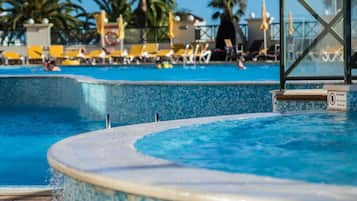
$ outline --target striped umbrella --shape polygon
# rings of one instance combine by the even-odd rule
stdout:
[[[125,36],[125,25],[122,15],[120,15],[118,19],[118,38],[120,41],[120,49],[123,50],[123,44]]]
[[[288,15],[288,23],[289,25],[288,34],[291,35],[294,33],[293,20],[292,12],[290,11]]]
[[[261,30],[264,31],[264,53],[266,54],[267,49],[267,45],[266,32],[269,28],[269,25],[267,20],[267,16],[265,0],[262,0],[262,23],[260,27]]]
[[[100,34],[101,38],[101,44],[103,48],[104,46],[104,41],[105,27],[104,29],[105,25],[105,22],[106,14],[104,10],[102,10],[99,14],[95,14],[95,18],[96,22],[97,33]]]
[[[175,37],[174,30],[174,19],[172,14],[170,11],[168,21],[168,31],[167,35],[170,40],[170,44],[172,47],[173,43],[173,38]]]

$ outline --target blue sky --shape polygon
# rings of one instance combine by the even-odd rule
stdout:
[[[178,7],[179,9],[183,8],[191,10],[193,13],[199,16],[204,18],[207,22],[207,24],[219,24],[219,21],[214,21],[210,18],[214,12],[213,8],[207,7],[209,0],[177,0]],[[262,0],[247,0],[248,4],[247,12],[246,17],[243,17],[243,19],[247,18],[251,12],[255,12],[257,17],[259,17],[261,12],[261,4]],[[277,0],[266,0],[267,10],[276,19],[275,22],[278,18],[279,12],[279,1]],[[94,4],[92,0],[83,0],[83,5],[85,8],[86,6],[89,11],[93,11],[98,9],[96,5]],[[241,23],[245,22],[244,19]]]

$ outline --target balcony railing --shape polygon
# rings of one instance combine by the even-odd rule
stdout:
[[[213,41],[217,38],[216,37],[218,31],[219,25],[203,25],[199,26],[196,26],[195,31],[195,40],[198,41]],[[246,24],[239,24],[240,28],[242,31],[245,38],[249,37],[248,36],[248,25]]]
[[[75,45],[91,45],[99,43],[100,38],[95,29],[74,29],[70,30],[51,30],[51,40],[52,44]],[[167,27],[163,26],[164,27],[150,27],[142,29],[135,27],[130,27],[126,28],[125,44],[130,44],[141,43],[144,39],[148,42],[168,42],[169,40],[167,36]],[[306,21],[304,22],[294,22],[294,32],[293,34],[294,38],[309,39],[313,39],[320,33],[321,29],[320,25],[315,21]],[[12,31],[4,30],[0,31],[0,45],[4,46],[17,45],[25,45],[26,41],[25,32],[25,28],[20,30],[10,30]],[[195,36],[194,40],[202,42],[215,40],[218,31],[219,25],[205,25],[203,26],[196,26],[195,31]],[[279,23],[271,23],[269,34],[270,34],[272,40],[280,40],[280,27]],[[239,24],[245,38],[248,39],[248,24]],[[357,34],[357,21],[352,21],[352,32]]]
[[[78,30],[73,29],[71,30],[61,30],[51,31],[51,41],[53,44],[76,45],[89,45],[98,44],[100,40],[100,36],[97,34],[96,29]],[[167,42],[170,40],[167,36],[167,27],[148,27],[143,29],[135,27],[129,27],[125,29],[125,44],[129,44],[142,43],[142,41],[151,42],[156,42],[158,43],[163,42]]]
[[[96,29],[80,30],[73,29],[71,30],[52,30],[51,33],[51,42],[52,44],[73,45],[89,45],[98,44],[100,40],[100,38],[96,31]]]

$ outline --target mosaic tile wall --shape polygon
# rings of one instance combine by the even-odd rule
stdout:
[[[69,78],[64,78],[57,77],[53,78],[0,78],[0,107],[49,107],[68,108],[77,110],[78,114],[89,119],[98,120],[104,120],[106,113],[109,113],[113,122],[124,124],[130,124],[154,121],[154,116],[157,111],[161,120],[167,120],[209,116],[236,114],[243,113],[268,112],[272,112],[272,104],[270,91],[279,88],[279,83],[241,84],[195,85],[196,84],[174,85],[141,85],[137,84],[133,85],[118,83],[92,83],[82,82]],[[322,84],[296,84],[288,86],[290,88],[321,88]]]
[[[102,188],[91,184],[81,182],[73,179],[69,177],[64,177],[64,183],[63,200],[66,201],[99,201],[97,200],[104,201],[165,201],[160,199],[131,194]]]
[[[0,78],[0,107],[57,107],[74,108],[78,108],[78,100],[80,99],[80,95],[77,89],[78,84],[76,80],[71,79],[67,78]]]
[[[327,101],[278,101],[274,108],[274,112],[290,112],[309,111],[326,111],[328,106]]]
[[[347,103],[348,111],[357,111],[357,91],[348,91],[347,94]]]

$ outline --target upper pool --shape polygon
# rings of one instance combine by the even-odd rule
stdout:
[[[60,72],[45,72],[42,67],[6,66],[0,67],[0,75],[42,75],[55,74],[60,75],[64,74],[69,75],[80,75],[87,76],[98,79],[111,80],[143,81],[279,81],[279,66],[276,64],[247,64],[247,70],[242,70],[235,65],[231,64],[211,64],[209,65],[201,65],[191,66],[176,65],[171,69],[158,69],[151,65],[135,66],[103,66],[99,67],[93,66],[67,67],[62,67]]]

